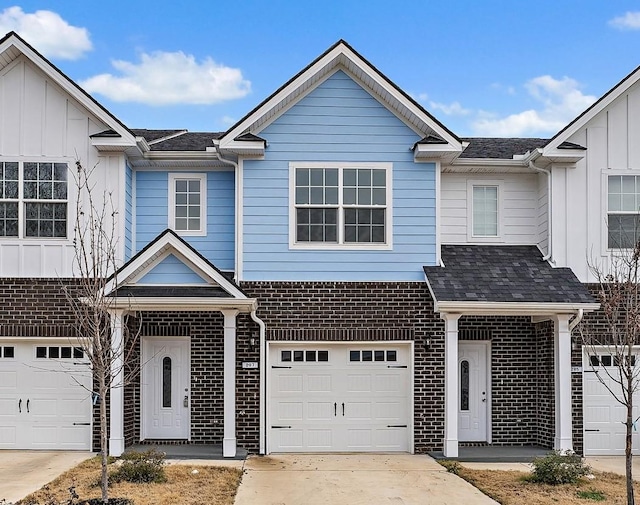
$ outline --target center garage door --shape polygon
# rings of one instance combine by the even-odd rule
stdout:
[[[268,403],[269,452],[410,452],[412,390],[410,348],[409,344],[370,344],[358,342],[346,345],[317,343],[295,344],[271,344],[269,352]]]
[[[92,380],[89,366],[81,350],[73,347],[67,342],[61,343],[9,342],[0,340],[0,449],[91,450],[91,400]]]
[[[625,449],[625,433],[626,407],[616,401],[611,393],[598,377],[595,370],[598,370],[598,374],[613,391],[619,391],[620,387],[607,374],[607,370],[614,378],[617,371],[615,359],[610,350],[603,348],[585,349],[583,372],[583,405],[584,427],[584,453],[591,456],[602,455],[624,455]],[[635,429],[633,435],[633,455],[640,454],[640,436]],[[640,391],[634,395],[634,420],[640,415]],[[640,357],[635,365],[640,367]]]

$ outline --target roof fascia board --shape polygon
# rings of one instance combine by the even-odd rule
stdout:
[[[135,135],[119,120],[58,68],[54,65],[18,35],[12,32],[0,42],[0,53],[13,46],[25,56],[28,60],[39,68],[44,73],[52,79],[67,93],[99,119],[117,132],[133,146],[135,143]]]
[[[457,313],[472,315],[548,315],[562,313],[574,313],[579,310],[590,311],[598,310],[600,307],[600,303],[553,303],[531,302],[485,302],[473,301],[469,302],[457,301],[437,301],[435,310],[439,312]]]
[[[204,311],[237,309],[243,312],[250,312],[257,309],[257,300],[254,298],[245,298],[241,299],[229,298],[183,297],[130,297],[114,297],[109,299],[109,309],[117,309],[134,311],[139,310],[164,310],[187,311]]]
[[[561,144],[566,141],[592,119],[601,112],[624,93],[640,79],[640,66],[637,67],[589,107],[555,135],[547,144],[544,149],[545,156],[548,150],[554,150]]]

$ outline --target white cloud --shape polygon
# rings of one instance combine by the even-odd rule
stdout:
[[[142,52],[139,63],[117,60],[112,61],[113,66],[121,75],[102,74],[89,78],[79,84],[88,92],[101,94],[117,102],[137,102],[152,105],[197,104],[211,104],[246,96],[250,92],[251,83],[243,78],[241,70],[219,64],[208,58],[198,63],[193,56],[180,52],[166,52],[159,51],[149,54]]]
[[[225,115],[220,119],[220,123],[223,125],[228,127],[233,125],[236,123],[236,119],[230,116],[226,115]]]
[[[11,31],[15,31],[30,44],[47,57],[54,58],[72,60],[80,58],[86,52],[91,50],[92,46],[87,29],[70,25],[55,12],[47,10],[39,10],[32,13],[25,13],[18,5],[4,9],[0,14],[0,35]]]
[[[501,118],[483,114],[472,124],[475,134],[500,137],[555,133],[583,111],[595,101],[596,97],[584,94],[580,91],[578,82],[568,77],[557,79],[547,75],[533,78],[525,84],[525,88],[531,97],[540,104],[540,108],[534,108]]]
[[[622,30],[640,30],[640,12],[632,12],[628,11],[622,16],[615,17],[608,22],[609,25],[617,29]]]
[[[449,104],[445,104],[431,101],[429,103],[431,111],[438,110],[446,115],[451,116],[464,116],[470,114],[471,110],[463,107],[459,102],[455,101]]]

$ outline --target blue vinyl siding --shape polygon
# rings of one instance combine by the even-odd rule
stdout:
[[[232,271],[234,267],[235,247],[235,176],[233,171],[213,171],[207,173],[207,234],[203,236],[188,236],[182,237],[219,269]],[[169,171],[137,171],[136,175],[136,236],[135,247],[136,253],[168,227],[168,189]]]
[[[414,163],[411,147],[420,137],[342,71],[338,71],[262,131],[259,135],[267,140],[268,146],[263,160],[244,161],[243,279],[250,280],[415,281],[424,279],[422,266],[435,264],[436,227],[435,222],[435,167],[433,163]],[[289,245],[289,162],[384,162],[392,164],[393,208],[393,250],[290,250]]]
[[[203,278],[198,275],[188,266],[175,256],[171,254],[159,263],[139,280],[136,284],[150,284],[163,285],[186,284],[195,284],[199,285],[208,283]]]
[[[128,261],[133,255],[133,207],[133,171],[127,162],[126,166],[125,179],[125,252],[125,261]]]

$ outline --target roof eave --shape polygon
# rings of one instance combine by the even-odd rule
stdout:
[[[116,296],[108,299],[109,309],[129,311],[147,311],[156,310],[179,311],[202,311],[225,310],[236,310],[247,313],[257,309],[258,304],[256,298],[246,298],[242,299],[236,298],[184,297],[118,297]]]
[[[458,313],[468,315],[520,315],[524,316],[566,314],[573,314],[580,310],[587,312],[597,310],[601,307],[599,303],[574,303],[530,302],[501,302],[479,301],[440,301],[436,300],[434,309],[438,312],[443,313]]]

